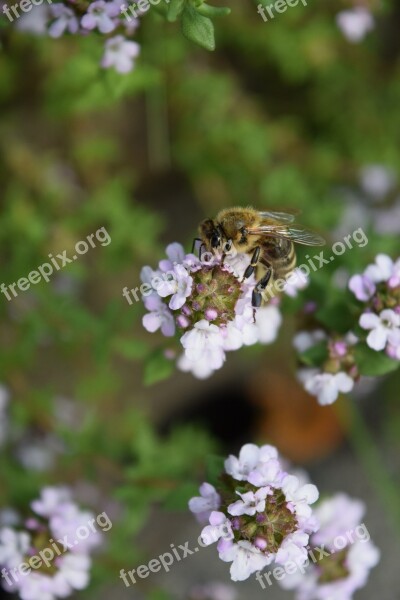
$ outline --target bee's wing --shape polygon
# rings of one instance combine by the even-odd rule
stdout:
[[[280,237],[285,238],[293,242],[309,246],[320,246],[326,243],[323,237],[316,233],[299,226],[292,226],[286,227],[282,225],[263,225],[258,227],[248,230],[248,235],[264,235],[268,237]]]
[[[262,218],[271,219],[279,222],[283,224],[289,223],[293,223],[297,214],[299,214],[299,211],[288,212],[272,211],[262,211],[258,213]]]

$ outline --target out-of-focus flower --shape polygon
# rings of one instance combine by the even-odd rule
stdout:
[[[358,300],[363,301],[368,301],[375,293],[376,287],[374,283],[370,278],[365,275],[355,275],[350,278],[349,283],[349,288],[354,294]]]
[[[30,545],[30,540],[29,535],[25,532],[17,532],[9,527],[5,527],[0,530],[0,565],[9,565],[13,567],[18,566],[22,560],[23,556],[28,552]]]
[[[35,35],[45,35],[47,32],[47,26],[50,19],[50,10],[47,4],[41,4],[34,6],[31,11],[20,16],[15,25],[18,30],[27,33],[31,33]]]
[[[91,562],[88,553],[101,542],[100,533],[88,529],[93,517],[92,513],[80,510],[72,500],[68,488],[57,488],[49,487],[42,490],[41,497],[30,504],[33,514],[25,522],[25,530],[20,531],[10,527],[0,528],[0,565],[2,569],[2,586],[8,591],[17,593],[23,600],[53,600],[69,596],[76,590],[84,589],[88,585]],[[31,556],[37,555],[46,548],[51,550],[54,559],[51,563],[47,552],[47,561],[42,559],[35,569],[17,578],[13,577],[10,570],[28,561]],[[89,536],[81,537],[79,530],[85,526],[90,532]],[[58,540],[57,551],[54,546],[54,540]]]
[[[226,256],[223,264],[220,257],[211,255],[201,261],[194,254],[185,254],[183,247],[179,244],[169,244],[166,250],[167,258],[160,261],[156,271],[147,266],[142,269],[141,278],[144,284],[150,285],[149,295],[144,295],[144,303],[149,312],[143,319],[143,324],[148,331],[155,331],[160,328],[165,335],[173,335],[175,326],[182,332],[180,339],[184,352],[178,359],[177,364],[182,371],[192,372],[197,378],[206,378],[222,366],[226,358],[226,352],[257,343],[270,344],[276,339],[282,319],[275,297],[267,306],[254,310],[251,301],[252,292],[256,282],[253,275],[245,281],[242,280],[250,259],[247,255]]]
[[[336,17],[336,21],[339,28],[347,39],[351,42],[355,43],[359,42],[364,38],[366,34],[374,28],[375,24],[374,18],[370,11],[363,7],[356,7],[352,9],[339,12]]]
[[[58,38],[67,33],[86,35],[96,29],[101,33],[107,35],[114,31],[118,34],[122,27],[126,36],[132,36],[139,23],[138,19],[122,20],[120,17],[123,0],[97,0],[87,3],[86,13],[82,16],[82,6],[72,0],[68,3],[58,2],[54,4],[34,6],[32,11],[27,14],[22,15],[15,25],[20,30],[42,35],[48,33],[49,37]],[[140,46],[135,42],[126,38],[119,34],[105,40],[105,50],[100,64],[105,68],[113,67],[118,73],[125,74],[132,71],[137,57],[140,51]]]
[[[351,499],[346,494],[338,494],[330,498],[322,501],[315,509],[315,513],[320,523],[320,529],[311,535],[310,542],[310,560],[306,572],[298,570],[295,574],[288,574],[279,582],[282,588],[295,590],[295,600],[352,600],[355,591],[365,586],[369,576],[369,571],[379,562],[379,552],[370,539],[369,533],[365,525],[362,521],[365,511],[365,507],[361,501]],[[320,548],[324,551],[322,555],[317,551],[311,551]]]
[[[340,393],[348,393],[354,388],[354,381],[350,376],[343,372],[339,372],[334,374],[328,373],[322,373],[317,370],[311,369],[306,369],[299,374],[299,378],[304,384],[304,388],[311,394],[317,397],[319,404],[324,405],[332,404],[338,397]]]
[[[56,38],[61,37],[66,32],[73,34],[78,32],[79,28],[79,21],[73,10],[62,3],[58,3],[56,4],[52,4],[49,8],[52,16],[54,20],[48,29],[48,32],[51,37]]]
[[[358,373],[355,363],[353,352],[353,346],[359,342],[358,338],[350,332],[344,337],[329,338],[321,329],[309,332],[300,332],[294,339],[294,345],[300,353],[305,352],[323,340],[325,347],[326,356],[320,368],[305,367],[299,370],[297,376],[307,392],[317,397],[319,404],[324,405],[332,404],[338,397],[340,393],[347,393],[353,389],[355,381],[358,377]]]
[[[297,297],[299,291],[303,290],[309,285],[310,281],[309,277],[303,272],[297,268],[295,268],[286,280],[283,290],[288,296],[293,297]]]
[[[47,435],[30,439],[23,439],[18,445],[16,449],[16,454],[20,463],[27,469],[30,469],[34,471],[46,471],[52,468],[57,460],[57,456],[64,452],[64,447],[62,441],[54,435]]]
[[[318,343],[327,339],[326,333],[323,330],[319,329],[318,330],[308,331],[301,331],[296,334],[293,339],[293,345],[298,352],[300,353],[304,352]]]
[[[135,42],[128,40],[121,35],[117,35],[107,40],[105,44],[105,52],[102,59],[101,65],[105,68],[113,67],[119,73],[124,74],[132,71],[134,64],[134,59],[137,58],[140,52],[140,46]]]
[[[378,254],[375,259],[375,263],[367,267],[364,272],[364,276],[375,284],[383,282],[387,283],[389,287],[396,287],[400,285],[400,258],[395,262],[388,256],[384,254]]]
[[[32,501],[31,506],[32,510],[39,515],[46,518],[49,518],[56,514],[66,506],[71,500],[71,495],[69,489],[65,487],[46,487],[41,491],[41,495],[39,499]]]
[[[277,306],[270,304],[269,305],[259,308],[257,314],[256,324],[258,332],[258,341],[263,344],[268,344],[272,343],[276,340],[282,321],[282,315]]]
[[[97,28],[101,33],[106,34],[110,33],[116,28],[117,22],[115,18],[119,15],[119,10],[117,5],[113,2],[107,2],[104,0],[96,0],[90,4],[85,15],[81,18],[81,25],[84,29],[91,30]]]
[[[6,526],[13,526],[17,525],[20,521],[19,515],[17,511],[10,507],[6,507],[0,510],[0,530]]]
[[[296,476],[288,474],[279,460],[276,448],[269,445],[258,447],[253,444],[247,444],[240,450],[239,457],[231,456],[225,461],[225,471],[221,473],[220,486],[215,491],[221,496],[221,505],[218,511],[212,511],[209,517],[209,524],[201,531],[202,542],[206,545],[218,542],[217,547],[220,559],[226,562],[231,562],[230,574],[233,581],[241,581],[246,579],[253,573],[272,563],[283,564],[288,560],[296,560],[300,565],[307,561],[307,546],[310,533],[317,530],[318,524],[312,513],[310,505],[318,499],[318,490],[313,484],[303,485]],[[193,498],[188,505],[193,509]]]
[[[400,233],[400,198],[397,198],[396,202],[391,206],[382,208],[382,210],[375,210],[373,213],[373,224],[375,231],[379,234],[384,235],[391,234],[391,235]]]
[[[237,600],[238,594],[236,590],[233,586],[218,582],[211,582],[206,584],[194,586],[191,590],[189,596],[189,600]]]
[[[371,165],[368,165],[362,168],[360,175],[360,181],[362,190],[367,194],[373,197],[374,199],[379,200],[385,197],[394,187],[396,183],[396,176],[394,172],[383,165],[375,164]]]

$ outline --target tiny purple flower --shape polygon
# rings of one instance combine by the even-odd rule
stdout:
[[[354,294],[358,300],[363,301],[368,301],[375,293],[376,287],[373,281],[369,279],[366,275],[355,275],[350,278],[349,283],[349,288]]]
[[[170,280],[165,280],[158,286],[157,291],[159,295],[163,298],[170,296],[172,296],[169,301],[169,307],[173,310],[179,310],[185,303],[187,297],[191,294],[193,282],[192,278],[188,273],[184,266],[177,264],[172,270],[173,278]]]
[[[367,337],[367,345],[374,350],[379,351],[384,349],[386,345],[396,339],[400,330],[400,315],[391,309],[384,309],[379,315],[379,316],[373,313],[365,313],[361,315],[359,323],[362,328],[370,331]]]
[[[96,28],[103,34],[107,34],[111,32],[116,28],[117,22],[115,18],[119,15],[118,7],[112,2],[107,2],[104,0],[96,0],[90,4],[85,15],[81,18],[81,26],[88,30],[92,30]]]
[[[346,393],[352,390],[354,386],[354,379],[344,372],[339,372],[335,374],[320,372],[316,369],[303,369],[298,374],[299,379],[303,384],[306,391],[317,397],[319,404],[324,405],[332,404],[338,397],[340,393]]]
[[[122,74],[125,74],[133,70],[134,65],[134,60],[139,55],[140,47],[136,42],[126,40],[123,36],[117,35],[107,40],[105,44],[105,52],[101,64],[105,68],[114,67],[116,71]]]
[[[79,22],[73,10],[61,3],[53,4],[49,7],[51,14],[54,19],[48,30],[50,36],[54,38],[61,37],[66,31],[73,34],[78,32],[79,28]]]
[[[173,315],[166,305],[162,302],[160,296],[153,294],[144,299],[145,306],[150,312],[143,316],[142,323],[146,330],[152,333],[160,329],[163,334],[167,337],[173,336],[175,332],[175,324]]]
[[[237,492],[241,499],[229,505],[228,510],[229,514],[235,516],[248,515],[253,516],[258,512],[264,512],[266,503],[265,499],[267,495],[271,493],[271,488],[267,486],[259,489],[255,492],[251,491],[244,493]]]
[[[189,508],[195,515],[197,519],[200,523],[205,523],[208,521],[212,511],[216,511],[220,508],[221,500],[220,495],[218,494],[213,486],[205,482],[201,485],[199,489],[201,496],[192,498],[189,502]]]

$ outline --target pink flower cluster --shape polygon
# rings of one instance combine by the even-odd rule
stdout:
[[[192,498],[189,503],[189,508],[202,523],[209,522],[200,533],[204,546],[216,542],[219,556],[222,561],[231,563],[230,573],[232,581],[241,581],[272,563],[283,564],[291,560],[302,566],[307,560],[307,548],[310,534],[318,529],[318,522],[311,510],[311,506],[318,498],[318,490],[314,485],[301,483],[299,478],[286,472],[279,458],[275,447],[268,445],[260,447],[253,444],[245,444],[240,451],[239,458],[231,455],[225,462],[225,468],[220,477],[217,488],[205,482],[200,489],[201,496]]]
[[[83,511],[72,501],[68,488],[46,487],[41,491],[41,497],[31,503],[32,515],[24,523],[24,529],[17,529],[8,526],[0,529],[0,563],[3,575],[2,584],[7,591],[17,593],[22,600],[53,600],[69,596],[76,590],[84,589],[88,585],[91,564],[90,553],[101,541],[100,534],[94,531],[87,538],[76,541],[77,530],[87,525],[93,516],[91,512]],[[51,562],[34,565],[30,572],[20,573],[21,564],[28,562],[31,557],[39,558],[41,550],[50,549],[55,557]],[[69,541],[67,550],[62,540]]]
[[[361,501],[352,499],[344,494],[338,494],[323,501],[314,509],[320,524],[319,530],[311,535],[310,544],[312,548],[323,550],[310,554],[310,564],[305,572],[298,571],[293,574],[287,574],[279,583],[283,588],[295,590],[295,600],[352,600],[355,591],[365,586],[371,569],[379,562],[380,553],[372,542],[368,530],[362,521],[365,511],[365,506]]]
[[[134,67],[134,61],[140,53],[140,47],[136,42],[126,39],[125,35],[130,36],[138,26],[138,21],[132,18],[128,21],[121,16],[121,10],[124,5],[123,0],[96,0],[92,2],[77,3],[72,0],[65,0],[65,2],[56,3],[49,6],[42,5],[35,7],[33,11],[23,16],[17,25],[18,29],[28,32],[46,34],[53,38],[58,38],[65,34],[76,34],[87,35],[91,32],[96,31],[103,35],[114,35],[105,40],[105,51],[101,63],[102,67],[107,68],[111,67],[121,74],[130,72]]]
[[[223,365],[227,352],[258,343],[270,344],[276,339],[282,318],[278,306],[272,302],[266,306],[258,309],[255,316],[251,303],[251,295],[255,282],[254,276],[243,282],[242,278],[249,261],[248,255],[239,254],[233,258],[226,257],[223,265],[220,258],[208,255],[207,261],[202,261],[193,254],[186,254],[181,244],[173,243],[166,248],[167,259],[161,260],[156,271],[147,266],[142,269],[141,280],[148,285],[148,295],[144,294],[144,304],[149,312],[143,318],[143,325],[150,333],[160,329],[164,336],[172,336],[178,331],[183,352],[178,361],[178,366],[181,370],[192,372],[197,378],[206,378]]]
[[[304,331],[298,333],[292,342],[299,353],[304,352],[321,341],[327,344],[328,357],[320,369],[316,368],[303,368],[298,371],[298,380],[304,385],[304,389],[312,395],[317,397],[319,404],[324,405],[331,404],[336,401],[340,393],[348,393],[353,389],[355,380],[359,377],[352,353],[352,348],[358,341],[356,337],[352,333],[348,334],[343,338],[329,339],[323,330],[317,330],[309,332]]]
[[[300,355],[320,343],[326,344],[327,356],[320,368],[303,368],[299,370],[298,377],[307,392],[315,396],[321,405],[332,404],[340,394],[350,392],[360,377],[355,358],[355,345],[365,344],[362,330],[365,330],[365,343],[376,352],[384,351],[391,359],[400,360],[400,258],[395,261],[385,254],[378,254],[373,265],[368,266],[363,273],[352,276],[348,284],[350,290],[363,305],[363,311],[358,320],[359,329],[356,336],[352,331],[343,336],[329,335],[320,329],[299,332],[295,337],[293,342],[296,349]]]
[[[384,350],[391,358],[400,360],[400,257],[395,261],[385,254],[378,254],[373,265],[368,266],[362,274],[354,275],[349,282],[349,288],[358,300],[366,304],[365,309],[359,320],[360,327],[369,332],[365,341],[370,348],[376,351]]]

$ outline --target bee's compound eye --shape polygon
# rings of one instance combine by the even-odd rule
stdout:
[[[211,238],[211,245],[213,248],[217,248],[220,244],[220,238],[217,234],[213,234]]]

